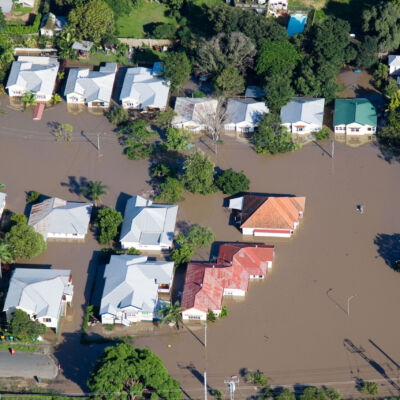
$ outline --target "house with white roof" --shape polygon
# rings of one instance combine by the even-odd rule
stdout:
[[[159,307],[158,293],[169,293],[172,286],[174,263],[161,261],[148,261],[147,256],[116,255],[112,255],[110,259],[110,263],[106,265],[104,275],[105,283],[100,308],[101,323],[106,324],[112,324],[119,323],[128,326],[135,322],[146,321],[151,321],[157,317],[156,311]]]
[[[8,196],[4,193],[0,192],[0,219],[5,208],[6,202],[6,196]]]
[[[128,68],[124,80],[120,96],[120,100],[124,109],[136,109],[153,110],[151,109],[165,110],[168,100],[170,85],[166,80],[153,75],[153,70],[149,68],[137,67],[133,68]]]
[[[92,210],[92,204],[80,202],[68,202],[62,199],[56,198],[49,198],[40,203],[33,205],[29,217],[28,224],[34,228],[36,232],[41,233],[46,241],[49,238],[76,239],[84,239],[88,231],[89,224]]]
[[[40,27],[40,35],[43,36],[53,37],[56,34],[62,31],[66,25],[67,21],[65,17],[60,16],[58,17],[56,16],[52,13],[47,13],[47,14],[43,16]]]
[[[67,304],[71,305],[73,294],[73,288],[71,274],[71,270],[42,269],[24,268],[16,268],[13,272],[4,305],[3,310],[6,314],[8,322],[18,308],[28,314],[32,320],[38,321],[50,328],[57,330],[60,321],[60,317],[66,315]]]
[[[321,130],[323,125],[324,109],[325,99],[321,98],[314,98],[298,97],[293,99],[282,108],[280,114],[282,125],[286,127],[291,132],[300,135],[304,135]]]
[[[207,122],[214,119],[217,111],[218,103],[217,99],[203,98],[195,98],[177,97],[174,110],[177,114],[172,121],[172,127],[180,129],[186,129],[195,132],[203,131],[209,129],[209,126]]]
[[[400,55],[389,55],[388,58],[389,75],[400,75]]]
[[[79,104],[85,104],[91,108],[105,108],[109,107],[112,94],[117,67],[117,63],[106,63],[105,65],[100,67],[98,71],[87,69],[70,68],[65,88],[64,94],[68,103]]]
[[[147,200],[140,196],[133,196],[127,202],[121,230],[120,241],[122,249],[128,249],[133,247],[140,250],[159,250],[168,249],[172,246],[178,209],[177,205],[157,204],[153,204],[151,200]]]
[[[21,97],[27,92],[29,92],[36,95],[36,101],[50,101],[52,97],[59,67],[59,63],[56,58],[47,57],[25,56],[19,56],[17,60],[13,62],[7,83],[6,88],[10,97]]]
[[[247,132],[254,132],[255,127],[257,127],[259,122],[263,115],[270,111],[264,102],[259,102],[252,99],[228,99],[224,128],[226,131]]]

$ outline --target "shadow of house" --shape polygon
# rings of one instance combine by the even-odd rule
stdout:
[[[377,247],[377,251],[379,256],[383,258],[386,264],[391,268],[395,269],[395,262],[400,259],[400,234],[388,234],[380,233],[382,234],[377,234],[374,240],[374,243]]]
[[[120,96],[122,89],[125,76],[128,69],[128,67],[119,67],[116,73],[113,90],[112,97],[112,98],[117,105],[120,105]]]
[[[80,187],[82,186],[86,186],[88,182],[87,178],[81,176],[78,180],[76,176],[68,176],[68,182],[61,182],[60,185],[64,187],[68,187],[69,192],[74,194],[81,195],[81,192]]]
[[[125,209],[127,201],[133,196],[123,192],[121,192],[118,197],[116,203],[116,210],[118,211],[124,216]]]

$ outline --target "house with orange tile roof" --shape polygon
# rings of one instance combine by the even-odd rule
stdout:
[[[182,318],[188,320],[205,320],[210,309],[217,315],[221,314],[222,302],[224,296],[244,296],[248,289],[250,279],[263,279],[272,265],[274,253],[274,247],[265,245],[256,244],[235,243],[231,244],[224,244],[220,246],[218,257],[215,263],[189,263],[187,269],[184,288],[180,305],[186,309],[182,313]]]
[[[291,237],[298,226],[300,221],[304,214],[306,197],[298,197],[286,196],[282,197],[255,195],[250,194],[231,199],[229,203],[229,207],[234,213],[234,219],[244,235],[278,237]]]

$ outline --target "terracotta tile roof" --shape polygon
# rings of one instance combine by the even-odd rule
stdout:
[[[224,244],[220,246],[218,258],[216,263],[189,263],[187,269],[183,294],[181,304],[185,309],[194,308],[206,312],[211,309],[220,311],[224,289],[236,289],[247,291],[250,275],[265,276],[268,268],[268,261],[272,262],[274,253],[274,247],[270,246],[253,244],[236,243],[234,244]]]
[[[301,218],[300,213],[304,213],[306,197],[269,197],[246,219],[242,219],[241,228],[260,228],[283,229],[294,229],[294,224]]]

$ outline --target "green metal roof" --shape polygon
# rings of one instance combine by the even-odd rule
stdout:
[[[334,126],[343,124],[347,125],[353,123],[357,123],[363,125],[377,126],[377,116],[376,109],[368,99],[362,98],[356,98],[352,99],[336,99],[335,102],[334,121],[333,124]]]

